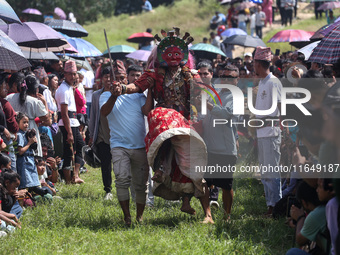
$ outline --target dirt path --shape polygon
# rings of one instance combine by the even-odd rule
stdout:
[[[298,8],[297,18],[293,20],[293,24],[295,24],[302,20],[310,18],[314,16],[313,10],[313,6],[311,4],[307,3],[303,3],[299,2],[299,10]],[[282,28],[282,30],[289,29],[289,26],[285,27],[281,27],[281,21],[279,13],[278,12],[275,16],[275,20],[270,28],[268,24],[268,26],[263,28],[263,38],[270,31],[274,29],[277,29]],[[233,58],[237,57],[241,57],[243,58],[244,53],[249,52],[253,52],[254,48],[245,48],[241,46],[236,46],[233,48],[235,48],[233,52]]]

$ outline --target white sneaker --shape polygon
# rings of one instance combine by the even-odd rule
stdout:
[[[212,201],[214,200],[210,201],[209,205],[210,205],[211,208],[215,208],[215,209],[219,208],[219,203],[216,201]]]
[[[113,194],[109,192],[107,193],[106,194],[104,198],[104,200],[109,201],[113,200]]]
[[[8,235],[7,234],[5,231],[0,231],[0,237],[4,237]]]

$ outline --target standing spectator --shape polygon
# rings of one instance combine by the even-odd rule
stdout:
[[[233,27],[234,19],[233,17],[235,13],[235,9],[234,4],[231,4],[230,8],[228,9],[227,22],[228,28],[232,28]]]
[[[92,100],[91,115],[95,117],[94,121],[89,122],[89,127],[90,137],[89,144],[94,150],[98,156],[101,162],[102,179],[104,187],[105,195],[104,200],[112,200],[113,196],[111,192],[112,188],[112,157],[110,147],[110,131],[108,123],[106,116],[100,114],[99,99],[102,93],[110,91],[110,86],[112,85],[111,74],[111,68],[109,67],[102,68],[102,73],[101,78],[102,88],[93,93]]]
[[[233,96],[229,89],[223,89],[218,93],[222,101],[222,105],[220,106],[215,105],[210,102],[207,103],[208,112],[207,116],[203,119],[204,140],[207,146],[208,156],[208,166],[217,166],[215,165],[224,166],[230,168],[236,165],[237,154],[236,141],[237,131],[235,128],[228,125],[219,125],[214,128],[214,124],[215,119],[229,119],[238,120],[233,114]],[[233,179],[233,175],[231,171],[230,173],[214,174],[205,175],[208,187],[213,185],[222,188],[222,196],[225,220],[230,220],[230,216],[233,199],[233,191],[232,187]],[[230,65],[225,67],[223,75],[228,78],[223,80],[229,84],[237,86],[239,75],[238,67]]]
[[[63,64],[61,60],[50,60],[50,69],[46,72],[54,74],[58,76],[58,80],[60,83],[64,79],[63,70]]]
[[[210,43],[214,46],[220,49],[220,38],[219,36],[214,33],[216,32],[211,32],[210,35]]]
[[[264,23],[266,19],[266,14],[262,11],[262,7],[261,6],[257,6],[257,11],[255,15],[255,22],[256,34],[261,40],[262,38],[262,29],[264,25]]]
[[[289,20],[290,26],[292,25],[293,13],[296,0],[285,0],[285,10],[286,16],[285,25],[286,27]]]
[[[76,63],[70,60],[65,63],[64,76],[65,74],[65,80],[56,91],[56,99],[58,107],[58,114],[60,119],[58,123],[63,136],[63,146],[64,144],[63,157],[64,160],[63,165],[63,172],[66,183],[69,184],[71,181],[71,162],[73,158],[73,154],[75,150],[75,160],[73,182],[79,184],[84,182],[79,176],[80,164],[83,162],[81,153],[82,151],[82,147],[85,145],[82,137],[79,131],[79,122],[76,117],[76,105],[73,90],[73,85],[75,81],[77,72]]]
[[[250,18],[250,35],[252,36],[256,36],[255,30],[256,28],[256,13],[253,13],[253,11],[250,12],[252,12]]]
[[[39,91],[42,92],[43,96],[44,96],[47,103],[48,108],[50,111],[55,112],[57,111],[57,108],[56,103],[48,86],[49,82],[49,79],[44,67],[40,67],[36,69],[35,68],[34,73],[36,77],[40,83]]]
[[[284,6],[285,8],[285,0],[277,0],[277,8],[279,8],[279,10],[281,18],[281,26],[285,26],[284,25],[286,22],[286,14]]]
[[[22,83],[24,80],[25,76],[24,74],[20,72],[15,72],[17,73],[12,74],[10,78],[9,77],[9,81],[8,86],[9,84],[8,94],[19,93],[20,91],[20,87]]]
[[[337,18],[333,16],[333,12],[331,9],[329,12],[329,16],[327,18],[327,24],[331,24],[334,23]]]
[[[150,2],[147,0],[143,0],[144,4],[142,7],[142,10],[146,12],[150,12],[152,10],[152,6]]]
[[[21,89],[20,93],[12,94],[7,97],[8,102],[12,105],[14,111],[24,113],[28,115],[29,123],[29,129],[35,129],[37,133],[37,155],[42,157],[42,152],[38,127],[35,121],[36,116],[40,118],[41,124],[43,126],[50,126],[52,123],[50,114],[48,108],[47,103],[43,95],[37,93],[39,86],[37,79],[33,75],[28,75],[25,79],[23,84],[21,84]]]
[[[243,30],[243,31],[247,33],[247,27],[246,22],[248,18],[247,17],[244,10],[243,10],[239,11],[239,12],[237,16],[238,22],[238,28]]]
[[[272,24],[272,18],[273,14],[272,16],[273,9],[272,11],[273,0],[264,0],[263,4],[262,5],[263,11],[266,15],[265,26],[266,28],[268,21],[271,28]]]
[[[94,75],[92,71],[88,71],[84,69],[79,70],[82,72],[84,76],[83,81],[82,83],[85,90],[86,101],[86,105],[87,109],[86,112],[88,119],[90,119],[90,115],[92,102],[92,98],[93,92],[97,89],[97,85],[94,82]]]
[[[278,102],[274,102],[275,106],[280,102],[280,98],[282,86],[281,82],[271,73],[269,69],[272,58],[271,49],[268,47],[257,47],[254,58],[254,69],[257,76],[261,79],[259,83],[255,109],[260,110],[267,110],[273,105],[272,98],[273,89],[277,90]],[[281,133],[279,124],[276,121],[272,126],[271,122],[264,121],[264,126],[257,129],[258,147],[258,153],[259,163],[261,166],[272,167],[278,166],[280,161],[280,155]],[[276,202],[280,200],[281,196],[281,190],[280,173],[270,173],[262,175],[261,180],[264,186],[265,196],[268,209],[266,215],[271,215]],[[277,119],[280,114],[277,105],[275,110],[272,114],[265,116],[256,115],[256,119]]]

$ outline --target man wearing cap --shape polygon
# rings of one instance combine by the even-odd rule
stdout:
[[[63,152],[63,171],[65,180],[68,185],[71,181],[71,171],[73,165],[74,167],[73,182],[79,184],[84,182],[79,176],[80,165],[83,159],[81,154],[82,148],[85,144],[79,131],[79,122],[76,117],[76,107],[74,95],[73,90],[73,86],[76,80],[77,70],[75,61],[68,60],[65,64],[64,71],[65,80],[60,86],[57,90],[55,95],[58,107],[58,112],[59,120],[58,124],[63,135],[63,143],[64,147]],[[75,153],[74,159],[74,164],[71,165],[73,158],[74,151]]]
[[[274,112],[266,116],[256,115],[256,119],[261,119],[264,123],[261,127],[257,129],[258,147],[258,154],[259,162],[263,172],[264,167],[274,167],[279,165],[280,159],[281,132],[279,124],[279,121],[268,121],[265,119],[279,119],[280,113],[278,107],[280,101],[282,85],[280,81],[269,71],[270,64],[272,59],[271,49],[268,47],[257,47],[254,58],[254,68],[256,75],[260,79],[255,108],[258,110],[269,110],[273,104],[277,105]],[[268,172],[264,175],[262,171],[262,178],[261,180],[264,186],[266,202],[268,208],[267,215],[271,215],[273,208],[278,200],[281,198],[281,190],[280,173],[276,172]],[[274,90],[277,91],[277,102],[272,102],[272,95]]]

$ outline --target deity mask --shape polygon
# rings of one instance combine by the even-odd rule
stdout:
[[[161,41],[157,47],[157,57],[158,61],[162,67],[174,67],[179,65],[183,66],[187,63],[189,51],[188,50],[188,46],[193,40],[189,33],[186,33],[182,40],[179,36],[179,29],[174,27],[175,31],[171,31],[167,34],[163,29],[161,34],[165,37],[162,41],[158,35],[154,35],[156,40]],[[187,39],[187,41],[184,40]]]

